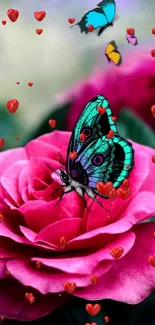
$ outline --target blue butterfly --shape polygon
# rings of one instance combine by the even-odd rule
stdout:
[[[49,164],[45,163],[47,167],[48,167],[60,177],[62,184],[56,191],[63,187],[66,187],[64,191],[58,202],[59,202],[63,195],[75,190],[84,200],[86,205],[84,194],[87,194],[89,197],[98,202],[99,205],[103,207],[100,201],[97,200],[96,195],[106,199],[108,198],[101,195],[96,186],[98,182],[113,182],[113,188],[117,189],[129,175],[134,165],[134,151],[130,142],[127,141],[119,136],[116,125],[112,118],[112,112],[109,104],[106,98],[102,95],[98,95],[87,104],[80,117],[72,133],[68,146],[66,166],[66,172],[63,168],[63,162],[61,158],[62,169],[54,171]],[[105,137],[112,130],[114,134],[112,138]],[[85,136],[85,141],[81,142],[81,134]],[[104,108],[104,114],[101,114],[99,109]],[[73,160],[71,154],[76,153]]]
[[[118,17],[119,16],[115,17],[116,11],[116,5],[114,0],[103,0],[98,4],[96,8],[88,12],[82,17],[81,21],[74,25],[74,26],[70,26],[73,27],[79,25],[80,29],[81,29],[81,33],[85,32],[86,35],[89,31],[87,26],[92,25],[94,29],[96,29],[100,28],[98,33],[98,37],[107,27],[112,26],[113,26],[114,19],[115,21]]]

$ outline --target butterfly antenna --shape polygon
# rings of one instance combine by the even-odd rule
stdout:
[[[59,176],[61,175],[57,172],[56,171],[49,163],[45,162],[44,161],[45,166],[49,169],[54,173],[58,175]]]
[[[88,211],[89,212],[90,212],[89,208],[88,208],[86,200],[84,196],[83,195],[83,199],[85,207]]]
[[[62,193],[62,194],[59,198],[59,199],[56,204],[57,206],[58,204],[61,200],[64,195],[64,193]]]
[[[60,165],[63,170],[66,168],[64,168],[65,166],[64,160],[62,155],[58,152],[58,156]]]
[[[114,21],[115,22],[120,18],[118,17],[120,16],[116,15]]]
[[[64,187],[64,185],[62,185],[54,191],[51,195],[51,196],[55,196],[53,195],[60,190],[60,189]]]
[[[110,212],[110,210],[106,209],[98,199],[94,198],[93,200],[97,202],[102,208],[108,212]]]

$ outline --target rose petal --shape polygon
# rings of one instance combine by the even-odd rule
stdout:
[[[12,165],[13,164],[18,161],[23,160],[28,160],[27,155],[24,148],[17,148],[9,150],[2,152],[1,151],[0,158],[0,175],[4,175],[2,174],[8,169],[6,168],[10,167],[10,161]]]
[[[21,226],[19,226],[19,227],[21,231],[24,235],[34,246],[44,248],[46,250],[56,250],[56,249],[50,246],[47,246],[45,243],[45,245],[41,243],[36,243],[35,241],[36,235],[37,234],[28,228]]]
[[[102,277],[101,281],[102,285],[98,282],[95,287],[91,286],[81,291],[79,288],[75,293],[76,296],[91,300],[110,299],[124,302],[130,304],[137,304],[144,300],[154,289],[155,285],[155,272],[153,268],[148,261],[148,257],[151,255],[154,255],[155,249],[155,239],[153,235],[155,228],[155,223],[147,223],[136,225],[133,229],[136,236],[136,240],[134,245],[127,255],[121,259],[116,261],[113,267]]]
[[[67,295],[58,296],[54,295],[41,295],[38,291],[33,291],[35,298],[35,302],[32,304],[29,303],[25,297],[25,293],[33,290],[22,286],[16,281],[11,279],[11,280],[4,281],[1,283],[0,298],[0,315],[2,315],[6,318],[17,319],[21,321],[30,321],[35,320],[44,316],[50,313],[60,305],[64,303],[68,299]]]

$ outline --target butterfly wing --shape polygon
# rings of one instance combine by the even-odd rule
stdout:
[[[101,27],[107,25],[108,22],[106,16],[104,14],[102,9],[100,8],[95,8],[95,9],[88,12],[82,17],[81,21],[76,24],[77,25],[80,27],[81,31],[82,34],[84,31],[86,35],[89,31],[88,30],[88,26],[91,25],[96,29]]]
[[[72,161],[69,156],[70,151],[71,152],[77,152],[79,156],[80,155],[88,145],[90,143],[94,140],[97,140],[98,138],[108,134],[110,130],[112,130],[117,134],[118,134],[117,129],[115,124],[112,120],[112,114],[111,109],[108,102],[104,96],[100,95],[99,95],[93,99],[87,104],[80,117],[76,124],[71,136],[68,148],[67,161],[67,173],[70,174],[71,169],[75,161]],[[83,133],[86,135],[86,140],[83,144],[80,140],[80,134]],[[103,107],[105,108],[105,112],[103,115],[99,114],[98,109],[99,107]]]
[[[114,64],[119,65],[122,63],[122,58],[120,52],[119,53],[118,48],[115,42],[116,41],[111,41],[107,46],[105,53],[106,56],[109,62],[111,60]]]
[[[138,43],[136,36],[134,35],[131,36],[127,34],[126,37],[126,38],[128,41],[130,43],[134,46],[136,46]]]
[[[116,5],[114,0],[104,0],[100,2],[97,6],[101,8],[106,16],[107,20],[108,23],[112,23],[114,20],[116,12]]]
[[[96,189],[96,183],[100,181],[104,182],[111,181],[115,188],[119,187],[123,180],[127,178],[133,166],[133,152],[132,145],[127,141],[119,137],[115,123],[112,120],[112,113],[108,102],[104,96],[99,95],[88,103],[78,121],[72,133],[68,148],[67,161],[67,173],[75,180],[90,188],[92,188],[96,194],[102,196]],[[69,151],[76,151],[78,155],[73,162],[69,157]],[[87,136],[86,141],[81,144],[79,137],[83,131]],[[110,139],[105,136],[111,129],[115,132],[114,136]],[[102,115],[99,114],[97,108],[99,107],[105,107],[105,113]],[[86,130],[90,132],[85,133]]]

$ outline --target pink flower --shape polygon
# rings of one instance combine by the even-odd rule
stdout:
[[[83,200],[73,191],[65,195],[57,206],[58,197],[62,193],[60,189],[54,196],[50,196],[60,185],[58,181],[52,180],[50,170],[45,166],[44,162],[50,163],[54,168],[59,169],[57,155],[60,151],[65,160],[70,133],[57,131],[47,134],[29,142],[25,147],[7,151],[0,154],[0,194],[1,198],[0,205],[1,220],[0,229],[0,275],[1,279],[0,294],[0,316],[22,320],[33,320],[49,313],[69,298],[69,294],[64,291],[64,282],[76,282],[76,288],[72,295],[92,300],[108,298],[133,304],[138,303],[148,296],[155,286],[155,274],[153,266],[149,264],[148,257],[155,253],[154,223],[139,223],[149,218],[155,214],[155,184],[154,180],[155,166],[152,162],[153,149],[133,143],[135,151],[135,165],[130,175],[129,180],[132,193],[128,199],[124,200],[118,197],[112,202],[100,199],[105,207],[110,211],[110,219],[107,212],[91,199],[86,200],[91,212],[84,208]],[[110,253],[110,249],[121,247],[125,250],[119,259],[114,259]],[[91,284],[91,275],[97,275],[99,279],[96,285]],[[33,304],[31,299],[25,297],[26,292],[36,299]],[[67,246],[61,247],[62,237],[66,238]]]
[[[129,58],[123,57],[123,64],[118,68],[113,67],[103,71],[95,72],[86,80],[80,82],[72,89],[59,99],[65,100],[74,100],[66,120],[66,124],[67,130],[72,130],[79,116],[87,103],[98,94],[102,94],[108,98],[109,102],[112,107],[113,113],[115,116],[119,115],[123,108],[129,108],[149,125],[155,129],[155,120],[151,113],[151,106],[155,104],[155,60],[151,56],[150,52],[148,50],[148,54],[140,53],[134,54],[131,61],[131,52]]]

